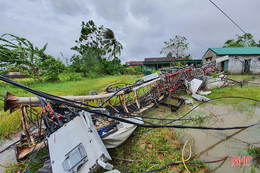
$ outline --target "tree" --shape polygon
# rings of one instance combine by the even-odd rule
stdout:
[[[54,80],[58,80],[58,76],[59,72],[65,68],[65,66],[61,61],[56,59],[50,55],[46,55],[44,52],[47,47],[47,43],[40,49],[32,44],[29,40],[10,34],[4,34],[0,39],[1,42],[0,47],[0,60],[1,64],[9,68],[13,69],[13,68],[24,74],[28,76],[36,79],[41,82],[42,80],[42,76],[44,76],[46,80],[52,81]],[[10,36],[10,41],[5,38]]]
[[[240,36],[236,34],[236,38],[234,39],[227,40],[224,44],[223,48],[224,47],[255,47],[260,46],[260,41],[259,41],[258,45],[255,41],[252,34],[248,33],[246,33],[242,36]]]
[[[72,64],[71,67],[73,68],[75,72],[82,73],[85,75],[88,73],[93,72],[98,73],[102,70],[100,70],[100,65],[98,59],[98,57],[95,51],[96,50],[88,49],[86,53],[81,56],[82,55],[73,55],[71,59],[72,60]]]
[[[93,71],[93,65],[89,62],[95,62],[95,73],[99,68],[99,73],[101,72],[108,73],[106,67],[108,67],[106,62],[114,59],[120,54],[123,47],[120,42],[115,39],[115,35],[113,31],[108,28],[104,29],[102,25],[98,27],[91,19],[88,23],[82,22],[81,29],[81,34],[78,40],[74,41],[78,44],[70,49],[77,51],[79,53],[71,58],[72,66],[75,70],[75,71],[80,72],[85,74]],[[94,60],[97,59],[98,61]]]
[[[97,27],[93,21],[91,20],[86,23],[82,21],[81,30],[79,39],[75,41],[77,45],[71,48],[73,50],[77,51],[81,56],[87,53],[89,49],[97,53],[99,60],[101,57],[101,56],[105,54],[105,53],[102,47],[103,47],[102,42],[102,36],[103,26]]]
[[[103,31],[104,44],[106,45],[104,47],[108,55],[108,59],[112,58],[111,57],[115,58],[117,54],[121,55],[121,51],[123,48],[122,44],[115,39],[115,37],[114,33],[111,29],[107,28]]]
[[[180,35],[176,36],[174,37],[176,38],[170,40],[169,42],[165,41],[164,43],[166,46],[162,48],[160,54],[164,54],[168,57],[176,56],[174,57],[178,58],[190,58],[190,54],[187,55],[185,52],[187,49],[188,51],[188,44],[190,44],[186,42],[187,40],[188,39],[183,36],[178,36]]]

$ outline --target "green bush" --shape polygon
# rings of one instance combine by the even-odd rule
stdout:
[[[215,71],[211,76],[216,78],[217,77],[217,73]]]
[[[155,73],[156,73],[160,74],[160,70],[157,70],[154,68],[153,67],[152,74]]]
[[[143,70],[140,66],[137,66],[133,67],[125,68],[124,73],[124,74],[131,75],[138,75],[143,74]]]
[[[72,73],[65,73],[61,74],[58,76],[59,80],[63,82],[68,81],[78,81],[83,79],[83,78],[80,73],[74,73],[70,72]]]
[[[86,74],[87,78],[94,79],[94,78],[98,78],[100,75],[98,73],[94,72],[90,72]],[[102,74],[102,76],[103,76],[103,75]]]

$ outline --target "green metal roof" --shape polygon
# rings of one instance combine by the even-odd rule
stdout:
[[[149,62],[145,62],[144,60],[143,65],[161,64],[169,64],[173,62],[179,62],[194,63],[201,63],[202,59],[194,59],[190,60],[182,60],[168,61],[159,61],[153,62],[155,61]]]
[[[260,47],[228,47],[224,48],[208,48],[218,55],[260,55]]]

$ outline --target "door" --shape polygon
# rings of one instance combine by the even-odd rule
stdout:
[[[245,60],[244,71],[244,72],[249,73],[250,71],[250,66],[251,60]]]
[[[227,60],[225,61],[224,62],[224,72],[227,73],[228,71],[228,67],[229,61]]]

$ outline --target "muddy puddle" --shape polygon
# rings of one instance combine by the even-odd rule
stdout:
[[[242,172],[249,172],[250,166],[232,166],[232,157],[247,156],[247,150],[249,146],[260,147],[260,125],[245,129],[218,131],[215,130],[179,129],[174,130],[179,131],[184,135],[183,142],[189,141],[193,146],[192,150],[194,155],[199,155],[199,159],[203,161],[214,161],[229,156],[224,162],[220,162],[207,164],[213,172],[219,173]],[[191,118],[205,117],[203,122],[185,121],[187,122],[181,121],[178,124],[190,126],[224,127],[245,126],[257,123],[260,123],[260,104],[251,102],[244,101],[243,103],[235,104],[211,103],[207,103],[200,106],[193,111],[188,116],[184,117],[188,119]],[[161,106],[151,111],[146,113],[146,116],[161,118],[172,118],[176,119],[196,106],[192,106],[182,105],[180,109],[176,112],[171,112],[169,108]],[[164,124],[165,122],[158,121],[153,123],[160,123]]]
[[[260,125],[249,128],[240,130],[215,131],[211,130],[202,130],[188,129],[182,130],[189,139],[193,144],[194,150],[201,160],[208,161],[218,160],[223,157],[228,156],[225,162],[221,162],[208,164],[211,170],[213,170],[217,173],[244,172],[248,171],[251,166],[232,166],[232,157],[246,156],[247,152],[247,148],[250,146],[260,147]],[[245,106],[245,107],[241,104],[235,106],[229,105],[219,104],[213,105],[212,103],[203,105],[195,110],[192,114],[199,114],[205,116],[210,116],[210,118],[206,118],[204,122],[199,126],[218,127],[247,126],[255,123],[260,122],[260,108],[259,104],[256,106]]]

